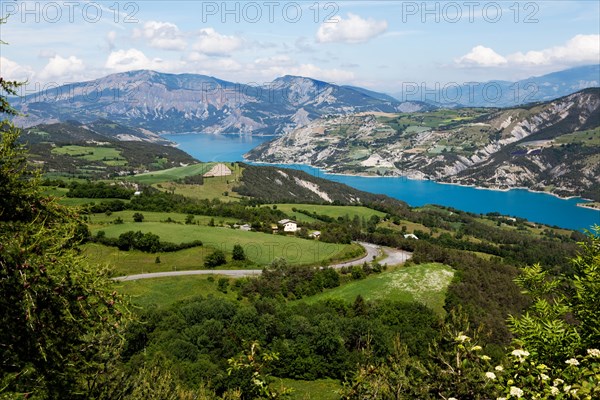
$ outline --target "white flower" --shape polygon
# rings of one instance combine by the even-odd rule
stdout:
[[[588,349],[587,351],[588,355],[592,356],[593,357],[600,357],[600,350],[598,349]]]
[[[563,381],[565,380],[563,380],[559,378],[558,378],[553,381],[554,386],[557,386],[565,382]]]
[[[495,373],[491,372],[486,372],[485,374],[486,378],[491,379],[489,380],[493,380],[497,378],[496,377]]]
[[[451,397],[446,400],[458,400],[456,398],[452,397]]]
[[[523,396],[523,392],[520,388],[513,386],[511,386],[510,389],[510,395],[513,396],[517,396],[515,397],[520,398]]]
[[[542,373],[540,376],[540,378],[543,380],[547,380],[551,378],[547,375]]]
[[[504,397],[499,397],[495,400],[508,400]]]
[[[520,362],[523,362],[525,357],[529,356],[530,353],[525,350],[520,349],[516,349],[512,351],[511,354],[518,358]]]
[[[503,369],[502,365],[499,365],[495,367],[495,370],[498,371],[503,371]]]
[[[577,359],[573,358],[572,358],[568,360],[567,359],[566,364],[570,365],[575,366],[579,365],[579,361]]]
[[[552,395],[556,395],[560,393],[559,389],[557,387],[553,386],[550,389]]]
[[[461,334],[456,337],[455,340],[455,341],[459,342],[463,343],[461,342],[469,341],[470,339],[469,337],[461,333]]]
[[[488,361],[492,359],[490,357],[486,355],[482,355],[480,358],[483,360]]]
[[[563,387],[563,391],[566,393],[568,393],[571,388],[571,386],[570,385],[566,385]]]

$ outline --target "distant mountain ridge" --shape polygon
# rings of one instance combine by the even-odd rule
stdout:
[[[497,80],[460,84],[451,84],[443,85],[437,90],[426,89],[417,84],[411,85],[407,83],[405,92],[395,93],[393,97],[401,101],[424,101],[440,107],[513,107],[529,103],[549,101],[574,93],[583,89],[600,86],[600,64],[595,64],[568,69],[536,77],[532,77],[513,82]]]
[[[26,116],[16,118],[14,122],[24,127],[70,120],[76,120],[84,123],[104,119],[155,133],[194,132],[260,134],[281,134],[325,115],[362,112],[426,111],[435,107],[422,102],[400,102],[386,95],[345,86],[340,86],[313,79],[294,76],[283,76],[263,85],[249,85],[224,81],[213,77],[191,74],[168,74],[145,70],[113,74],[93,81],[70,84],[51,89],[43,93],[32,94],[16,101],[14,106]]]

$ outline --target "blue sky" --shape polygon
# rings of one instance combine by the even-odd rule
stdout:
[[[188,1],[21,1],[1,0],[0,11],[2,15],[12,14],[8,23],[1,26],[0,38],[10,44],[0,47],[0,74],[6,78],[28,78],[32,84],[44,85],[92,79],[116,72],[139,69],[148,69],[176,73],[201,73],[236,82],[266,82],[285,74],[308,76],[340,84],[352,84],[392,93],[401,91],[403,81],[428,84],[497,79],[514,80],[556,71],[574,66],[600,63],[600,1],[442,1],[438,2],[406,1]]]

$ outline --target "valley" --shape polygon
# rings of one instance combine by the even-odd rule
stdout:
[[[25,61],[46,66],[36,69],[0,56],[0,179],[0,398],[47,400],[239,400],[540,399],[591,400],[600,397],[600,212],[600,96],[597,73],[595,35],[576,35],[566,45],[539,50],[512,49],[513,29],[526,39],[524,28],[498,23],[504,47],[477,46],[452,62],[427,59],[425,23],[393,25],[380,14],[365,19],[355,13],[333,15],[320,24],[320,4],[309,6],[318,27],[261,26],[262,34],[236,21],[235,30],[218,31],[210,24],[190,30],[195,2],[181,2],[169,10],[154,1],[131,29],[106,19],[95,26],[124,28],[102,32],[102,41],[89,40],[93,31],[73,22],[67,41],[61,25],[46,34],[16,35],[26,42]],[[431,100],[426,94],[441,95],[440,89],[408,88],[401,75],[417,69],[486,80],[475,84],[499,88],[498,98],[490,102],[489,94]],[[435,45],[449,48],[434,55],[445,58],[474,38],[483,42],[496,34],[446,36],[438,22]],[[357,7],[359,13],[386,8],[390,2],[342,3],[323,7]],[[104,61],[77,58],[80,35],[91,52],[106,56]],[[60,81],[34,93],[21,72],[34,79]],[[396,96],[371,90],[385,84],[404,88]],[[490,81],[490,68],[511,79]],[[238,83],[240,76],[252,76],[263,83]],[[165,22],[185,13],[189,22]],[[379,41],[387,45],[372,53],[371,45]],[[232,79],[211,77],[214,70]]]

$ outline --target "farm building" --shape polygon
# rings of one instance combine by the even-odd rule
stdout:
[[[294,221],[288,219],[284,219],[277,222],[284,227],[284,232],[296,232],[298,229],[297,223]]]

